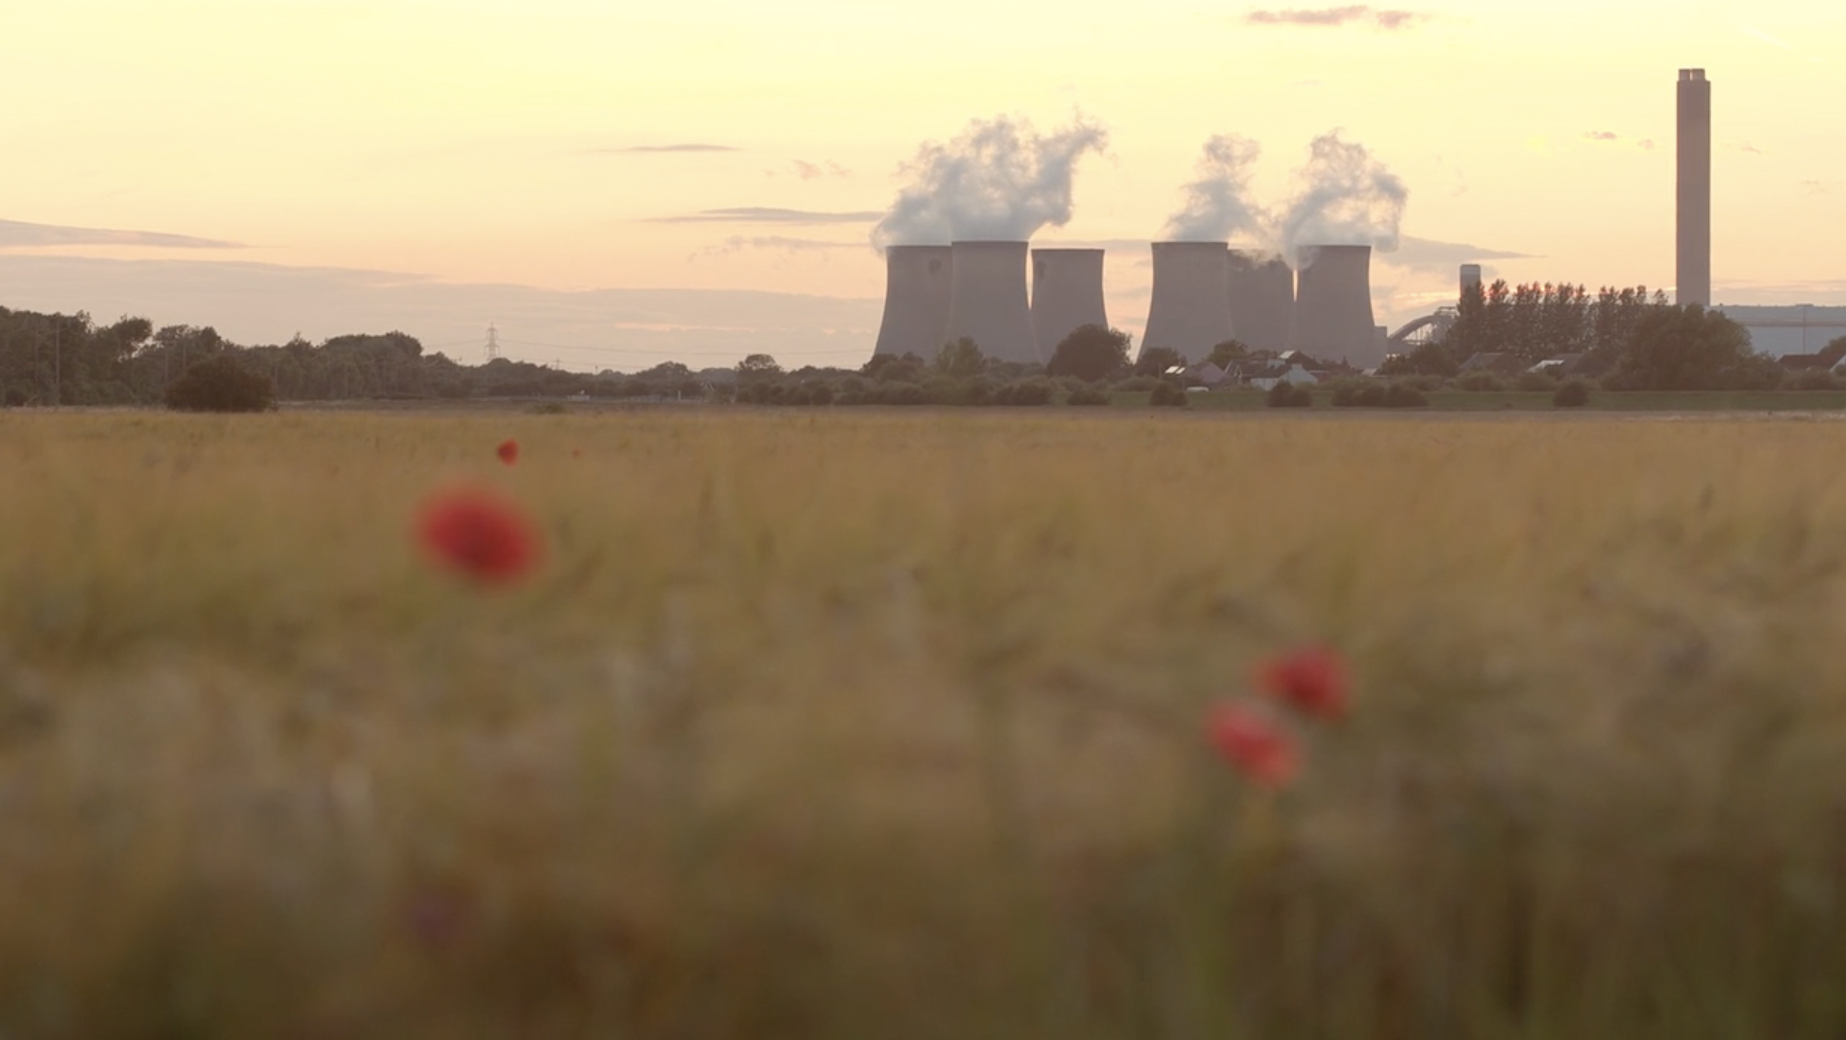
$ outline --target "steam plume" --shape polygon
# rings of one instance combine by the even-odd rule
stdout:
[[[972,121],[962,134],[947,144],[926,142],[906,168],[912,179],[873,231],[872,242],[880,249],[893,244],[944,244],[957,240],[1027,240],[1043,226],[1063,226],[1072,216],[1072,191],[1075,166],[1085,154],[1106,148],[1107,130],[1079,116],[1069,127],[1041,137],[1028,121],[998,118]]]
[[[1262,147],[1256,142],[1243,136],[1226,134],[1212,137],[1205,143],[1203,155],[1195,167],[1197,179],[1185,186],[1186,201],[1182,209],[1171,217],[1163,234],[1164,239],[1176,241],[1226,241],[1237,233],[1262,234],[1269,219],[1248,195],[1251,168],[1260,156]]]
[[[1399,244],[1399,229],[1409,193],[1402,181],[1358,143],[1343,141],[1336,130],[1313,140],[1308,163],[1296,174],[1301,186],[1277,223],[1277,237],[1284,253],[1293,263],[1302,260],[1297,251],[1304,245],[1370,245],[1380,252],[1394,252]]]

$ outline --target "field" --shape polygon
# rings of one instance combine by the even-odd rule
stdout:
[[[1838,1038],[1846,1029],[1846,523],[1846,425],[1768,418],[1168,416],[1137,412],[661,411],[558,416],[290,413],[234,418],[0,413],[0,1036],[13,1038],[1248,1038],[1252,1040]],[[1304,746],[1301,776],[1281,791],[1256,786],[1214,753],[1201,724],[1210,705],[1247,696],[1253,666],[1309,642],[1337,647],[1354,674],[1348,720],[1290,723]],[[457,483],[494,486],[537,518],[549,551],[527,582],[487,590],[432,565],[410,533],[424,496]],[[493,452],[509,436],[523,451],[509,468]]]
[[[1846,391],[1771,391],[1662,391],[1593,393],[1585,410],[1603,412],[1682,413],[1727,412],[1817,412],[1846,410]],[[1556,412],[1551,391],[1475,391],[1444,389],[1427,392],[1428,412]],[[1190,398],[1190,407],[1205,411],[1260,411],[1268,409],[1263,394],[1254,390],[1196,393]],[[1328,390],[1317,387],[1312,409],[1364,412],[1368,410],[1333,408]],[[1116,406],[1146,405],[1146,393],[1123,393],[1114,395]]]

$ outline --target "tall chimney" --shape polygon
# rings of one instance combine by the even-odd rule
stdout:
[[[1383,362],[1385,352],[1375,339],[1375,326],[1369,283],[1370,246],[1312,245],[1300,248],[1296,304],[1289,345],[1321,361],[1341,360],[1365,370]]]
[[[1143,337],[1142,351],[1158,346],[1173,349],[1194,363],[1204,361],[1217,344],[1235,338],[1228,287],[1230,274],[1228,245],[1224,242],[1153,242],[1153,283],[1149,314]]]
[[[1027,288],[1028,243],[1021,241],[960,241],[952,244],[950,303],[943,341],[972,338],[985,356],[1011,362],[1035,363],[1039,360]]]
[[[1473,290],[1481,289],[1483,283],[1483,274],[1481,264],[1463,264],[1460,268],[1460,294],[1464,298]]]
[[[875,356],[913,353],[926,360],[934,358],[941,348],[948,317],[951,280],[951,246],[887,246],[887,287],[882,321],[874,352]]]
[[[1676,292],[1678,304],[1711,305],[1711,86],[1703,69],[1682,69],[1679,73],[1677,101],[1677,230]]]
[[[1032,250],[1032,288],[1031,311],[1040,360],[1049,364],[1060,342],[1074,330],[1085,325],[1107,326],[1104,292],[1104,249],[1041,248]]]
[[[1231,319],[1238,339],[1252,349],[1279,352],[1287,349],[1290,325],[1294,304],[1295,282],[1294,273],[1281,256],[1246,250],[1231,250],[1229,257]]]

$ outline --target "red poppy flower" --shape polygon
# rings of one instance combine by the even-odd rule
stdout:
[[[582,458],[582,449],[572,449],[572,458]]]
[[[1207,736],[1220,755],[1241,773],[1262,786],[1273,788],[1283,787],[1293,780],[1299,769],[1299,757],[1294,741],[1260,709],[1248,704],[1224,704],[1212,708],[1207,720]]]
[[[519,446],[516,440],[508,439],[497,446],[496,453],[500,460],[507,466],[512,466],[517,462],[519,454]]]
[[[518,506],[482,489],[462,489],[442,493],[423,504],[415,530],[423,547],[436,562],[486,584],[507,584],[527,574],[538,562],[543,548],[536,526]]]
[[[1256,683],[1259,689],[1306,715],[1329,721],[1337,721],[1346,715],[1349,684],[1346,666],[1338,654],[1324,647],[1307,647],[1280,656],[1263,663],[1258,669]]]

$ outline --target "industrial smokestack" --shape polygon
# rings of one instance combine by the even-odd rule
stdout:
[[[1032,250],[1032,283],[1031,316],[1036,335],[1039,360],[1049,363],[1059,343],[1074,330],[1086,324],[1108,327],[1103,290],[1104,249],[1041,248]]]
[[[1702,69],[1681,69],[1679,75],[1677,102],[1677,235],[1676,289],[1677,303],[1709,306],[1711,299],[1711,85]]]
[[[965,337],[973,339],[985,356],[1011,362],[1037,363],[1038,354],[1027,290],[1028,243],[1022,241],[956,241],[951,246],[951,286],[948,318],[942,339],[945,343]]]
[[[1478,290],[1483,286],[1483,272],[1480,264],[1464,264],[1460,266],[1459,284],[1461,297],[1466,298],[1471,291]]]
[[[1231,250],[1229,256],[1229,292],[1232,322],[1238,339],[1253,349],[1280,352],[1287,349],[1295,298],[1295,275],[1282,257],[1271,254],[1244,250]]]
[[[1301,247],[1298,286],[1290,346],[1322,361],[1344,360],[1361,369],[1371,369],[1384,361],[1384,353],[1374,337],[1375,326],[1369,284],[1370,246],[1328,245]]]
[[[1228,289],[1230,272],[1228,244],[1223,242],[1153,242],[1153,287],[1142,350],[1160,346],[1175,350],[1193,362],[1204,361],[1216,345],[1236,337]]]
[[[948,318],[951,283],[951,246],[891,246],[886,248],[887,286],[883,316],[874,355],[900,355],[911,352],[925,359],[933,358],[942,346]]]

